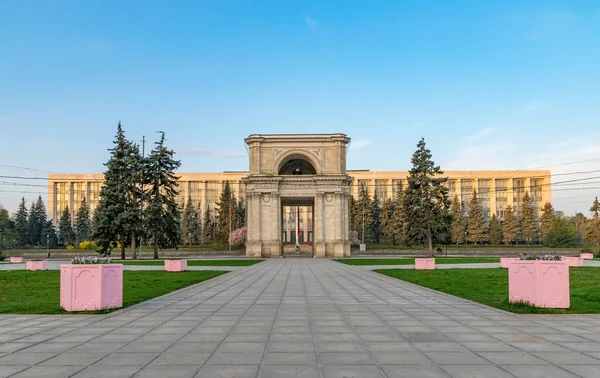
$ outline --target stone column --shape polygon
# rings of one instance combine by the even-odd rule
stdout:
[[[320,192],[316,194],[315,205],[315,211],[317,223],[316,232],[314,257],[325,257],[325,247],[326,243],[325,238],[325,220],[324,193]]]
[[[247,233],[246,256],[249,257],[262,257],[262,250],[261,227],[260,217],[261,205],[260,201],[261,193],[253,192],[248,196],[248,218]]]
[[[282,249],[281,246],[281,219],[280,208],[279,193],[273,191],[271,194],[272,218],[273,216],[272,227],[272,239],[271,252],[270,250],[271,257],[280,257]]]
[[[336,226],[335,231],[335,244],[334,255],[337,259],[344,256],[344,239],[342,233],[344,220],[343,219],[343,215],[344,215],[342,210],[343,206],[342,202],[344,197],[342,192],[336,192],[334,197],[335,211],[336,222],[335,223]]]

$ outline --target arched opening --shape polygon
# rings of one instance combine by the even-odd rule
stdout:
[[[291,158],[286,162],[282,165],[279,171],[279,175],[316,175],[316,170],[312,164],[306,160],[299,158]]]

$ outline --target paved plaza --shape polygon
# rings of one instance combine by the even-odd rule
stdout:
[[[273,259],[253,266],[236,269],[230,273],[171,294],[106,315],[0,315],[0,377],[342,377],[488,377],[600,377],[600,315],[515,315],[377,274],[366,269],[349,266],[324,259]]]

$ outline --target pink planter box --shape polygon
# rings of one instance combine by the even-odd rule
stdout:
[[[562,257],[563,260],[567,263],[569,267],[579,267],[583,266],[583,258],[581,257],[572,257],[566,256],[568,257]]]
[[[500,258],[500,263],[502,268],[508,268],[509,265],[511,261],[518,260],[517,258],[513,257],[504,257]]]
[[[565,261],[523,260],[510,261],[508,269],[509,275],[509,302],[521,301],[526,302],[538,307],[559,308],[570,308],[569,264]]]
[[[26,269],[29,270],[33,271],[40,270],[47,270],[48,268],[48,263],[47,259],[42,261],[27,261],[26,264]]]
[[[10,260],[11,263],[21,263],[23,262],[23,258],[21,257],[11,257]]]
[[[418,270],[434,270],[435,268],[435,259],[433,258],[416,258],[415,261],[415,269]]]
[[[165,270],[168,271],[173,272],[177,272],[186,271],[187,269],[187,260],[165,260]]]
[[[117,308],[122,307],[123,287],[123,264],[65,264],[60,266],[61,273],[60,278],[60,304],[66,311],[74,311],[97,310],[109,308]]]
[[[594,257],[593,253],[580,253],[580,257],[584,259],[593,259]]]

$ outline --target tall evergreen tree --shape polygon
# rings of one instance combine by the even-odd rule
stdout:
[[[448,191],[444,184],[448,178],[442,176],[444,172],[433,163],[431,152],[426,147],[425,141],[422,137],[418,144],[418,148],[413,155],[411,161],[413,166],[409,172],[408,181],[404,203],[404,209],[406,217],[406,238],[411,243],[426,244],[429,257],[434,257],[433,242],[437,234],[446,233],[451,223],[450,202],[447,197]]]
[[[575,224],[578,237],[578,242],[579,244],[583,244],[584,237],[584,233],[587,222],[587,218],[580,212],[579,212],[575,214],[574,219]]]
[[[527,190],[522,200],[522,208],[520,220],[520,224],[521,230],[523,237],[527,243],[532,244],[535,236],[537,232],[537,223],[535,217],[534,211],[531,200]]]
[[[570,222],[568,218],[564,217],[556,217],[550,230],[544,239],[544,244],[550,247],[556,248],[573,247],[577,246],[577,234],[575,222]]]
[[[507,244],[517,240],[519,229],[518,222],[513,210],[512,206],[508,205],[505,210],[504,216],[504,220],[502,224],[502,230],[504,243]]]
[[[40,195],[35,203],[32,203],[32,206],[29,219],[29,229],[30,243],[33,245],[41,245],[45,244],[45,240],[42,240],[42,233],[44,228],[47,221],[47,211],[44,203]]]
[[[372,211],[370,228],[368,234],[368,243],[380,243],[381,237],[381,210],[380,203],[378,197],[374,194],[371,205]]]
[[[394,201],[390,198],[386,198],[383,202],[380,219],[380,223],[382,238],[383,242],[388,245],[395,244],[395,238],[393,226],[393,222],[392,222],[395,209],[395,205]]]
[[[502,229],[500,223],[497,218],[495,214],[492,214],[492,217],[490,218],[489,227],[489,233],[488,231],[490,244],[494,245],[498,245],[502,240]]]
[[[551,203],[547,202],[544,206],[542,211],[540,231],[540,235],[542,239],[545,239],[548,234],[553,226],[554,219],[556,218],[554,209]]]
[[[59,223],[59,234],[58,241],[65,246],[72,245],[75,240],[75,234],[72,227],[71,217],[70,212],[68,206],[63,210]]]
[[[147,161],[147,167],[146,174],[147,182],[144,183],[148,190],[147,206],[144,212],[144,221],[147,229],[152,236],[154,248],[154,258],[158,260],[158,249],[171,248],[176,248],[180,239],[179,227],[181,218],[180,210],[174,198],[178,195],[177,182],[179,178],[175,174],[176,169],[181,165],[180,161],[173,159],[174,151],[168,149],[165,145],[165,134],[161,131],[161,138],[156,144]]]
[[[27,244],[34,246],[39,245],[40,241],[41,230],[37,229],[39,228],[38,214],[37,209],[34,202],[32,202],[29,213],[27,233],[28,237]]]
[[[183,238],[187,243],[191,245],[192,243],[197,244],[200,239],[200,223],[198,211],[193,204],[190,197],[185,208],[182,220],[182,228]]]
[[[90,240],[92,232],[91,222],[88,205],[87,204],[85,196],[76,214],[75,226],[76,232],[76,238],[78,243]]]
[[[592,206],[590,209],[591,217],[587,223],[584,236],[585,240],[591,243],[596,247],[600,247],[600,204],[597,196],[596,196]]]
[[[0,204],[0,254],[2,254],[2,247],[10,243],[6,243],[9,241],[15,240],[16,236],[15,227],[15,223],[11,220],[9,216],[9,212]]]
[[[15,230],[17,234],[17,241],[20,246],[23,247],[29,243],[29,229],[28,216],[29,216],[24,197],[23,197],[19,205],[18,210],[15,216]]]
[[[371,233],[373,217],[373,203],[371,199],[368,187],[361,185],[359,192],[359,197],[355,204],[357,212],[358,227],[359,237],[361,241],[365,243],[369,242]]]
[[[404,211],[404,206],[405,192],[402,188],[398,188],[397,194],[394,200],[394,209],[391,220],[390,228],[392,229],[393,241],[394,245],[404,243],[404,237],[405,221],[406,219]]]
[[[235,229],[238,229],[245,226],[246,224],[246,206],[245,201],[243,197],[240,197],[237,204],[235,208],[235,224],[234,222]]]
[[[215,237],[214,233],[213,220],[212,214],[209,206],[207,204],[205,212],[203,219],[202,232],[202,242],[205,244],[209,244],[213,242]]]
[[[477,192],[474,188],[473,195],[470,202],[468,212],[468,217],[467,234],[468,240],[476,245],[480,242],[488,241],[487,229],[487,225],[484,217],[482,205],[478,198]]]
[[[358,232],[360,228],[359,228],[361,223],[356,199],[351,195],[349,198],[350,221],[350,225],[351,231],[356,231]]]
[[[216,205],[216,212],[217,228],[216,241],[222,243],[227,243],[229,239],[230,231],[236,230],[235,229],[232,224],[233,212],[236,201],[235,196],[231,189],[229,181],[226,181],[220,194],[219,201]]]
[[[451,233],[452,239],[457,245],[465,242],[466,220],[462,212],[460,202],[456,194],[452,202],[451,209],[452,218]]]
[[[110,157],[105,165],[107,169],[104,175],[104,182],[100,192],[100,201],[94,215],[94,237],[98,243],[100,253],[110,254],[111,249],[117,246],[118,241],[121,246],[121,258],[125,260],[125,246],[135,229],[139,227],[140,220],[140,206],[136,199],[139,192],[139,179],[142,168],[133,163],[139,160],[139,149],[126,139],[120,122],[119,122],[113,146],[110,150]]]

